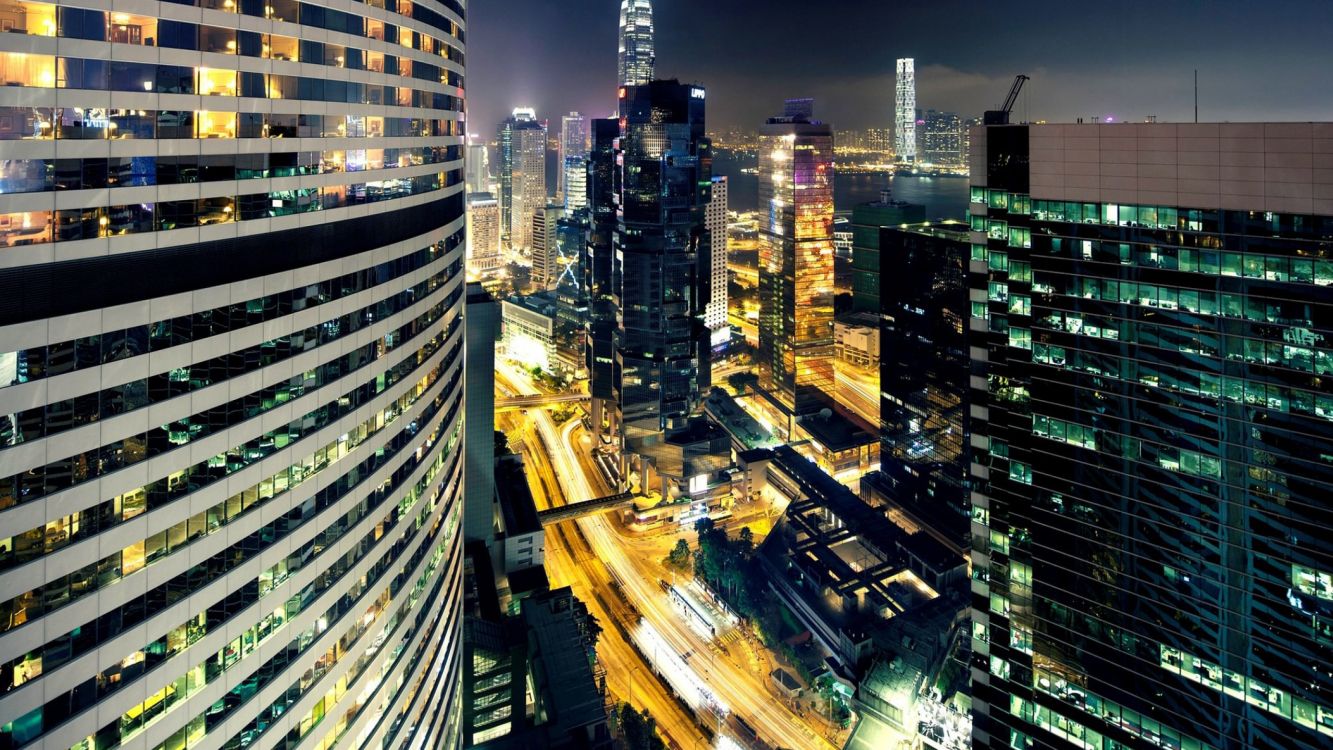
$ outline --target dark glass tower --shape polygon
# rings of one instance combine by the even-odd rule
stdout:
[[[968,237],[963,224],[920,225],[880,229],[874,256],[881,265],[880,311],[881,471],[891,498],[959,548],[966,548],[969,510],[964,485],[964,403],[969,363],[966,345]]]
[[[617,322],[616,313],[619,265],[615,258],[612,239],[616,229],[617,197],[616,142],[619,136],[619,121],[614,118],[591,120],[591,140],[587,176],[587,192],[589,204],[589,226],[582,268],[585,275],[584,288],[588,306],[586,347],[592,426],[600,447],[610,448],[612,440],[619,432],[619,372],[615,355]]]
[[[671,81],[655,81],[625,88],[620,103],[619,133],[615,141],[612,190],[604,190],[598,174],[608,133],[599,125],[594,127],[593,174],[590,196],[594,203],[591,249],[594,299],[605,300],[606,285],[597,283],[610,272],[610,297],[616,313],[614,383],[618,388],[621,451],[639,457],[636,468],[645,487],[649,484],[650,461],[641,460],[671,432],[685,427],[687,417],[697,410],[701,389],[708,386],[707,331],[701,319],[708,296],[708,235],[705,213],[710,198],[711,158],[709,141],[704,137],[704,88]],[[608,199],[615,206],[611,269],[597,257],[605,234]],[[595,359],[603,334],[593,336],[594,367],[606,367]],[[604,398],[609,392],[594,383],[594,396]]]
[[[972,385],[975,740],[986,748],[1328,748],[1333,741],[1333,336],[1333,202],[1333,178],[1310,165],[1333,163],[1333,124],[997,125],[975,130],[970,263]]]

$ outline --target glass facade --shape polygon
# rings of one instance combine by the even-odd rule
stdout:
[[[646,84],[655,79],[655,44],[652,7],[651,0],[621,0],[619,27],[618,82],[620,86],[632,86]]]
[[[826,124],[775,119],[761,128],[759,163],[760,248],[759,253],[760,306],[758,358],[760,385],[786,414],[802,414],[819,409],[832,400],[834,389],[833,305],[835,264],[833,230],[833,129]]]
[[[966,344],[968,237],[963,224],[881,227],[877,254],[882,267],[880,345],[881,471],[888,482],[895,500],[959,548],[967,548],[969,508],[964,479],[966,473],[964,423],[969,363]]]
[[[454,747],[459,733],[462,401],[464,9],[454,0],[369,0],[340,9],[289,0],[197,0],[129,12],[18,0],[0,13],[0,74],[15,93],[0,110],[0,248],[12,255],[0,276],[0,602],[0,747],[75,750],[277,747]]]
[[[1163,205],[1163,201],[1080,202],[1042,199],[1028,134],[1042,126],[993,126],[985,129],[986,177],[973,183],[970,261],[973,461],[974,693],[978,747],[1273,749],[1313,750],[1333,744],[1333,543],[1330,536],[1333,444],[1333,304],[1333,217],[1301,213]],[[1299,157],[1309,137],[1275,143]]]
[[[644,85],[625,87],[620,106],[620,130],[614,153],[615,162],[613,190],[591,189],[594,200],[614,199],[615,221],[610,268],[593,258],[594,274],[612,272],[610,289],[616,315],[615,358],[622,446],[626,452],[641,457],[670,431],[683,427],[685,418],[697,409],[701,387],[707,388],[708,337],[702,319],[707,300],[710,244],[705,215],[711,188],[710,142],[704,137],[704,89],[671,81],[655,81]],[[602,208],[594,203],[593,244],[600,242],[598,223]],[[594,133],[594,171],[597,167],[600,130]],[[593,282],[594,307],[602,284]]]

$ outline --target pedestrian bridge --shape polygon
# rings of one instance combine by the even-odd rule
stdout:
[[[495,413],[510,411],[521,410],[590,400],[588,394],[540,394],[497,399],[495,403]]]
[[[622,507],[629,506],[636,494],[632,492],[623,492],[617,494],[539,511],[538,516],[543,526],[574,519]]]

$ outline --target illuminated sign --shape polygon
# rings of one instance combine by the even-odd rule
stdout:
[[[692,98],[699,99],[705,99],[705,90],[700,88],[692,88],[690,94]]]

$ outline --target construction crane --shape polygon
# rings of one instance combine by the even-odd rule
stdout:
[[[1024,83],[1029,80],[1029,76],[1020,74],[1016,78],[1003,104],[999,110],[992,110],[984,112],[984,125],[1000,125],[1009,124],[1010,114]]]

